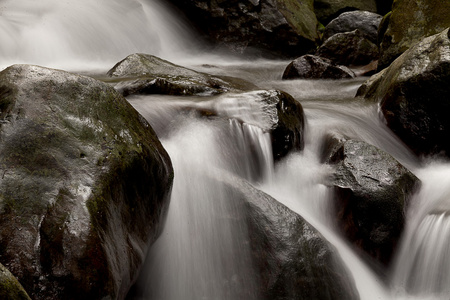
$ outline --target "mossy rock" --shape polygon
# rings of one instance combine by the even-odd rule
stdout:
[[[313,5],[314,0],[299,1],[295,0],[253,0],[223,1],[201,0],[169,0],[176,6],[185,13],[188,19],[216,46],[240,53],[245,53],[281,57],[292,57],[304,54],[316,46],[319,39],[317,28],[318,24]]]
[[[450,26],[450,1],[434,0],[395,0],[393,4],[388,26],[382,37],[380,49],[381,54],[379,62],[379,70],[388,66],[399,56],[413,45],[424,38],[441,32]]]
[[[151,127],[121,95],[108,85],[88,77],[36,66],[14,65],[0,72],[0,104],[1,108],[0,139],[0,261],[17,276],[31,297],[42,299],[82,299],[123,298],[136,277],[149,245],[155,240],[161,230],[172,182],[173,172],[170,160]]]
[[[450,102],[448,101],[450,90],[448,83],[450,79],[450,47],[449,28],[440,33],[424,39],[405,52],[388,67],[372,77],[359,88],[357,95],[369,101],[379,103],[384,117],[388,126],[418,155],[440,155],[450,156],[450,142],[448,138],[450,131],[450,122],[448,118],[450,111]]]
[[[22,286],[14,276],[14,275],[10,273],[8,269],[7,269],[0,263],[0,299],[17,300],[30,300],[30,298]]]

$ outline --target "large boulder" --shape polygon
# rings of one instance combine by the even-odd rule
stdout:
[[[156,94],[179,95],[212,95],[239,89],[239,88],[220,78],[186,68],[148,54],[136,53],[128,56],[117,64],[107,72],[115,89],[125,96],[133,94]]]
[[[30,300],[30,298],[22,286],[18,281],[16,277],[12,274],[0,263],[0,299],[21,300]]]
[[[148,248],[161,231],[172,183],[173,173],[170,159],[150,126],[123,97],[108,85],[88,77],[72,74],[62,71],[27,65],[13,65],[0,73],[0,164],[2,171],[0,182],[0,260],[19,280],[33,299],[122,299],[136,278]]]
[[[318,39],[317,22],[313,6],[314,0],[301,1],[297,0],[248,0],[226,1],[198,0],[170,0],[173,4],[186,14],[187,18],[201,31],[215,43],[222,45],[235,52],[244,53],[256,48],[265,50],[279,55],[292,57],[305,53],[314,47]]]
[[[378,28],[382,19],[382,16],[378,14],[366,11],[352,11],[343,13],[333,20],[326,26],[324,30],[322,39],[325,41],[326,40],[335,34],[338,33],[350,32],[357,29],[368,39],[373,43],[377,45],[378,33]]]
[[[296,59],[289,64],[286,68],[281,79],[336,79],[353,78],[356,76],[354,72],[345,66],[335,65],[331,60],[312,55],[305,55]]]
[[[346,237],[355,245],[383,264],[388,264],[391,260],[394,251],[404,227],[406,208],[410,197],[414,191],[419,181],[416,177],[389,154],[375,147],[364,142],[353,140],[348,140],[342,137],[331,136],[326,142],[324,149],[324,160],[335,168],[330,184],[335,189],[336,201],[335,207],[338,224]]]
[[[336,64],[349,66],[366,65],[373,61],[378,59],[379,54],[378,47],[372,42],[358,29],[354,30],[354,31],[335,34],[326,40],[317,50],[315,54],[320,57],[328,58],[329,59]]]
[[[352,11],[357,10],[367,11],[377,13],[377,0],[314,0],[314,7],[317,18],[322,24],[327,25],[330,21],[334,19],[344,12]]]
[[[450,90],[450,47],[449,28],[438,34],[425,39],[411,48],[393,62],[390,67],[375,75],[360,88],[357,95],[362,96],[371,101],[380,102],[381,110],[388,126],[417,154],[424,155],[443,153],[450,157],[450,141],[448,137],[450,133],[450,121],[448,117],[450,110],[450,104],[449,100]]]
[[[304,145],[304,134],[305,118],[302,105],[286,92],[277,90],[258,90],[244,93],[223,95],[208,106],[201,104],[198,107],[205,108],[220,116],[234,118],[246,123],[257,126],[266,132],[271,132],[273,158],[278,160],[284,157],[291,151],[298,151],[303,149]],[[231,105],[222,105],[218,102],[227,103]],[[239,106],[239,110],[233,109]],[[246,110],[246,114],[241,113]]]
[[[242,204],[241,212],[245,216],[248,226],[249,241],[254,265],[259,276],[262,299],[280,300],[339,299],[359,299],[359,295],[355,287],[354,280],[346,267],[343,263],[336,249],[312,226],[300,216],[283,205],[276,200],[241,179],[228,180],[229,184],[236,197]]]
[[[405,51],[425,37],[427,37],[438,33],[450,26],[450,1],[434,0],[396,0],[393,5],[387,28],[383,35],[380,50],[379,70],[386,67]]]

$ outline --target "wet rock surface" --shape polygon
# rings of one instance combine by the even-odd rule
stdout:
[[[354,72],[345,66],[335,65],[331,60],[312,55],[305,55],[296,59],[289,64],[286,68],[283,74],[282,79],[336,79],[353,78],[356,76]]]
[[[253,261],[259,276],[262,299],[283,299],[360,299],[352,277],[348,272],[336,250],[320,233],[300,216],[283,205],[268,195],[241,180],[228,180],[230,187],[242,204],[242,211],[246,218],[249,229],[248,233]]]
[[[111,69],[106,74],[112,78],[112,83],[115,89],[125,96],[133,94],[155,94],[178,95],[211,95],[218,94],[229,91],[238,90],[239,88],[227,81],[218,77],[199,72],[173,64],[167,61],[148,54],[137,53],[128,56],[123,60],[119,62]]]
[[[335,189],[336,201],[335,207],[337,222],[346,237],[356,246],[380,262],[387,265],[391,261],[394,250],[398,242],[405,223],[405,212],[410,197],[420,183],[416,177],[389,154],[367,143],[338,136],[330,136],[324,145],[323,157],[325,161],[335,168],[330,184]]]
[[[318,49],[315,54],[317,56],[329,59],[336,64],[348,66],[355,65],[366,65],[373,61],[378,59],[379,55],[378,47],[365,36],[360,30],[357,29],[353,31],[335,34],[326,40]]]
[[[284,157],[291,151],[299,151],[303,149],[304,145],[304,134],[305,118],[302,105],[290,95],[282,91],[276,90],[257,90],[252,92],[225,95],[215,101],[221,102],[221,107],[227,107],[222,104],[228,102],[233,103],[232,108],[236,107],[240,107],[241,111],[237,112],[233,109],[229,110],[223,109],[217,112],[214,107],[219,106],[210,107],[218,116],[234,118],[240,121],[257,126],[266,132],[271,132],[273,158],[278,160]]]
[[[170,159],[150,126],[121,95],[108,85],[88,77],[72,74],[62,71],[27,65],[13,65],[0,73],[0,141],[0,164],[2,175],[0,181],[0,260],[18,279],[33,299],[82,299],[123,298],[136,277],[148,247],[159,234],[166,211],[173,174]]]
[[[388,126],[418,155],[424,155],[443,154],[450,157],[450,142],[448,138],[450,131],[450,123],[448,116],[450,109],[450,104],[449,100],[450,88],[448,84],[450,80],[450,45],[449,30],[447,29],[439,34],[426,38],[408,50],[392,63],[390,67],[375,75],[366,82],[358,91],[358,96],[362,96],[371,101],[380,102],[381,110]]]

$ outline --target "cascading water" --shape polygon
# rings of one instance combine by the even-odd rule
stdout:
[[[254,107],[236,105],[235,99],[243,96],[200,98],[186,98],[155,96],[130,98],[130,103],[150,121],[172,158],[175,170],[173,193],[165,230],[150,251],[139,282],[135,298],[168,300],[189,299],[259,299],[248,247],[241,242],[246,240],[247,228],[240,219],[240,212],[226,186],[218,178],[217,174],[229,173],[249,181],[301,215],[335,245],[353,276],[362,299],[449,299],[450,262],[450,203],[450,168],[447,162],[432,161],[425,166],[397,139],[383,123],[374,104],[359,103],[352,98],[362,80],[326,81],[279,81],[286,62],[261,61],[257,64],[231,61],[215,61],[216,69],[191,65],[198,70],[243,78],[262,88],[277,88],[287,91],[303,104],[306,116],[305,149],[300,153],[294,153],[275,166],[271,158],[270,137],[255,121]],[[0,68],[16,63],[29,63],[72,70],[106,69],[129,54],[141,52],[157,55],[167,59],[183,57],[193,35],[157,0],[132,0],[64,1],[0,0]],[[385,281],[391,284],[387,287],[336,233],[330,221],[330,190],[323,184],[329,173],[328,167],[319,161],[320,144],[325,135],[334,132],[341,133],[353,138],[363,140],[390,153],[422,180],[422,188],[411,200],[405,233],[400,245],[392,272]],[[225,118],[220,121],[209,120],[194,113],[186,113],[191,107],[204,108],[206,103]]]
[[[0,0],[0,38],[1,42],[0,51],[0,69],[12,64],[21,63],[37,64],[44,66],[80,70],[102,68],[110,68],[117,62],[132,53],[141,52],[157,55],[168,58],[177,57],[181,52],[185,55],[194,45],[188,42],[194,40],[191,32],[172,16],[168,12],[163,3],[158,0],[100,0],[94,1],[86,0],[68,1],[46,0]]]

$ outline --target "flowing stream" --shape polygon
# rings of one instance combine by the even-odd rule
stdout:
[[[106,70],[129,54],[139,52],[153,54],[176,62],[183,61],[187,67],[214,74],[241,77],[264,89],[281,89],[291,94],[303,105],[306,117],[305,148],[301,153],[293,153],[275,165],[271,157],[270,136],[252,122],[254,108],[235,104],[232,97],[177,97],[156,95],[129,97],[129,101],[152,124],[173,161],[175,173],[174,187],[165,230],[151,249],[136,288],[135,298],[167,300],[190,299],[259,299],[248,246],[242,243],[246,239],[247,229],[240,217],[242,213],[225,185],[218,178],[218,174],[232,174],[250,182],[299,214],[314,226],[336,247],[355,280],[361,299],[450,299],[450,162],[430,158],[419,159],[384,125],[376,104],[364,103],[353,97],[365,78],[338,81],[312,80],[281,81],[281,75],[288,62],[260,60],[250,61],[224,57],[212,59],[201,51],[194,34],[162,2],[146,0],[88,0],[66,1],[0,0],[0,69],[14,63],[28,63],[71,70]],[[319,154],[324,137],[331,133],[338,133],[373,144],[391,154],[421,179],[422,185],[411,201],[407,214],[407,224],[394,262],[383,279],[373,271],[336,232],[330,221],[331,192],[324,184],[330,172],[329,166],[320,163]],[[211,105],[229,117],[218,119],[201,117],[189,108]]]

